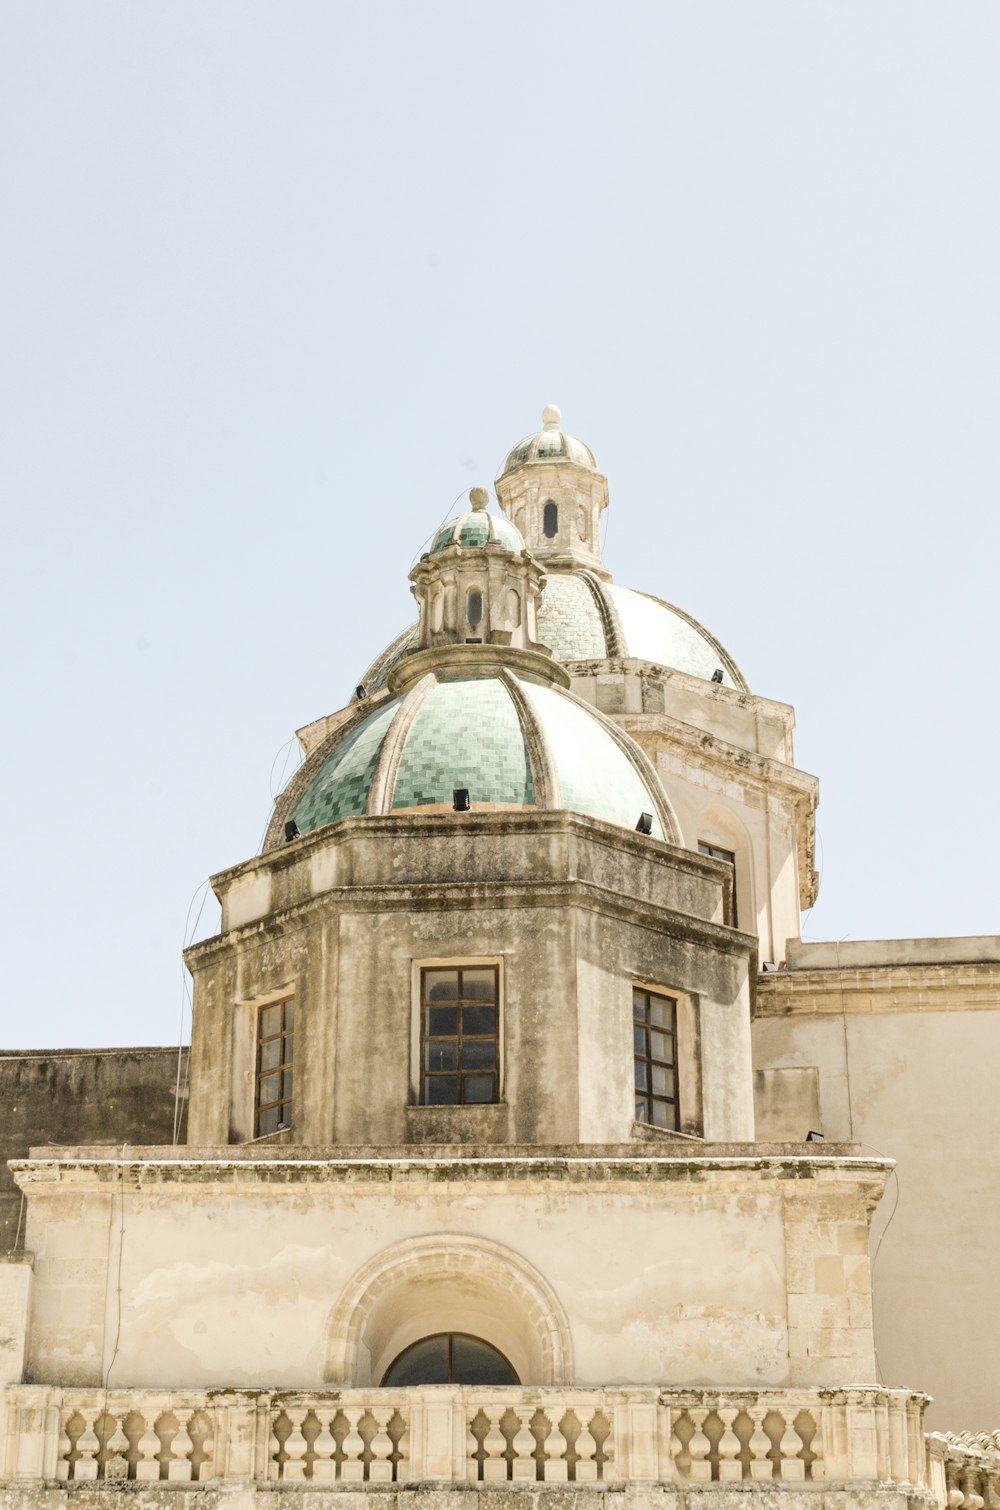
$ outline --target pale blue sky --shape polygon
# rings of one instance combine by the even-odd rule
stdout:
[[[758,692],[796,705],[798,764],[820,775],[821,899],[805,925],[808,936],[849,938],[998,932],[996,610],[1000,296],[1000,6],[871,0],[658,4],[218,3],[7,2],[0,6],[0,492],[4,505],[5,1046],[177,1041],[185,912],[203,877],[255,852],[269,812],[271,762],[294,728],[341,705],[375,653],[412,617],[406,575],[415,552],[462,491],[488,481],[548,401],[594,449],[611,485],[606,557],[618,581],[675,600],[720,636]]]

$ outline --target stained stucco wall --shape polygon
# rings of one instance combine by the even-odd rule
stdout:
[[[177,1047],[88,1050],[56,1050],[0,1053],[0,1252],[14,1248],[22,1199],[7,1168],[7,1160],[24,1158],[31,1146],[107,1143],[119,1146],[171,1142],[173,1137],[178,1059]],[[183,1142],[186,1099],[182,1099],[179,1137]],[[23,1248],[23,1229],[17,1244]]]
[[[935,1397],[927,1418],[932,1430],[992,1431],[1000,1417],[1000,1307],[997,1302],[1000,1255],[1000,1103],[996,1074],[1000,1059],[1000,964],[980,959],[932,964],[933,954],[984,953],[972,940],[887,942],[882,965],[873,946],[842,946],[842,969],[835,968],[835,945],[800,946],[803,963],[824,962],[829,968],[793,970],[761,978],[753,1034],[755,1069],[785,1067],[797,1092],[804,1091],[809,1066],[817,1071],[820,1128],[829,1139],[853,1138],[896,1161],[897,1174],[873,1222],[875,1337],[882,1382],[924,1390]],[[763,1134],[780,1137],[781,1129],[758,1107]],[[803,1105],[797,1121],[816,1116]]]

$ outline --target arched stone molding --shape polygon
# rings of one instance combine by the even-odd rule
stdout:
[[[696,821],[697,832],[692,835],[691,847],[695,848],[703,841],[731,852],[735,857],[735,881],[738,921],[741,931],[753,934],[758,931],[757,914],[755,860],[753,846],[748,829],[742,818],[731,807],[715,802],[700,811]]]
[[[444,1331],[462,1331],[480,1337],[499,1349],[510,1361],[523,1385],[570,1385],[573,1378],[572,1343],[568,1319],[554,1291],[533,1267],[510,1249],[488,1240],[455,1233],[409,1238],[381,1252],[361,1268],[345,1286],[329,1317],[325,1381],[349,1387],[377,1386],[390,1364],[406,1346],[425,1336]]]

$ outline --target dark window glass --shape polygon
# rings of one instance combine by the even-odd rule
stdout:
[[[421,977],[421,1042],[422,1103],[429,1105],[481,1104],[498,1101],[498,993],[499,967],[495,966],[423,970]]]
[[[422,1339],[404,1350],[389,1367],[382,1380],[382,1387],[397,1387],[439,1384],[481,1385],[494,1386],[517,1385],[520,1381],[506,1358],[495,1348],[481,1339],[460,1333],[444,1333]]]
[[[633,988],[633,1015],[635,1070],[635,1119],[663,1129],[676,1130],[678,1126],[678,1110],[676,1084],[676,1000],[638,988]]]
[[[294,1007],[291,1001],[272,1004],[261,1009],[258,1016],[258,1031],[255,1098],[255,1136],[261,1136],[292,1125]]]
[[[475,628],[481,623],[483,616],[483,596],[481,590],[473,589],[467,593],[467,619],[470,627]]]
[[[729,864],[733,872],[731,914],[730,925],[734,928],[739,928],[736,888],[735,865],[735,853],[715,846],[703,841],[698,842],[698,852]]]
[[[554,501],[550,500],[545,503],[543,511],[543,532],[546,538],[554,539],[558,532],[558,508]]]

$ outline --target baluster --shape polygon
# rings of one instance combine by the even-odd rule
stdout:
[[[779,1461],[781,1479],[787,1481],[803,1481],[805,1476],[805,1463],[799,1455],[804,1445],[794,1425],[796,1411],[793,1405],[782,1412],[782,1417],[785,1422],[785,1429],[781,1438],[779,1450],[780,1454]]]
[[[69,1459],[72,1448],[72,1442],[68,1432],[69,1412],[60,1411],[60,1428],[57,1447],[57,1460],[55,1470],[56,1481],[63,1482],[68,1481],[70,1468]]]
[[[332,1426],[337,1412],[320,1414],[317,1410],[317,1415],[320,1425],[320,1430],[313,1444],[314,1459],[311,1476],[314,1482],[332,1482],[336,1476],[336,1442],[332,1432]]]
[[[104,1452],[104,1479],[111,1481],[127,1480],[129,1467],[128,1461],[129,1441],[123,1429],[124,1416],[115,1414],[113,1418],[115,1423],[115,1429],[107,1441]]]
[[[703,1427],[709,1413],[708,1409],[690,1409],[689,1414],[694,1426],[694,1431],[687,1446],[690,1457],[689,1476],[692,1482],[711,1482],[712,1466],[709,1457],[711,1446],[710,1440],[704,1432]]]
[[[815,1431],[810,1445],[810,1449],[813,1455],[813,1460],[810,1466],[810,1477],[814,1482],[824,1478],[826,1473],[825,1464],[823,1432],[823,1412],[819,1410],[814,1413]]]
[[[408,1482],[409,1478],[410,1450],[410,1436],[409,1415],[397,1409],[402,1422],[402,1431],[397,1444],[397,1450],[396,1481],[402,1483]]]
[[[341,1465],[341,1479],[346,1482],[364,1482],[365,1466],[363,1459],[365,1443],[357,1427],[365,1409],[356,1407],[344,1407],[344,1414],[348,1423],[348,1431],[343,1443],[344,1460]]]
[[[961,1476],[961,1482],[964,1495],[964,1510],[983,1510],[985,1503],[984,1496],[978,1492],[980,1485],[978,1469],[970,1466],[964,1469]]]
[[[474,1483],[479,1481],[480,1466],[477,1454],[479,1450],[479,1443],[473,1427],[478,1411],[474,1406],[473,1409],[466,1408],[465,1475],[468,1482]]]
[[[763,1426],[766,1409],[761,1407],[752,1407],[747,1410],[753,1422],[753,1430],[749,1443],[751,1456],[750,1467],[750,1476],[752,1480],[769,1480],[774,1477],[772,1460],[768,1456],[772,1444]]]
[[[553,1407],[546,1407],[543,1412],[550,1424],[550,1429],[544,1441],[544,1453],[543,1476],[546,1482],[566,1482],[568,1478],[568,1465],[565,1459],[568,1448],[567,1440],[561,1429],[561,1423],[564,1413],[564,1406],[558,1405]]]
[[[507,1440],[500,1426],[507,1406],[502,1405],[496,1406],[484,1406],[483,1408],[489,1422],[489,1429],[483,1443],[484,1454],[482,1478],[487,1482],[495,1482],[506,1481],[508,1477],[508,1465],[506,1459]]]
[[[307,1413],[307,1409],[286,1407],[286,1415],[292,1427],[284,1443],[285,1459],[282,1470],[282,1479],[297,1482],[304,1481],[306,1474],[306,1466],[304,1460],[308,1445],[302,1431],[302,1427]]]
[[[160,1439],[155,1429],[157,1414],[154,1408],[148,1416],[141,1412],[144,1425],[144,1430],[139,1440],[137,1448],[139,1459],[136,1464],[135,1477],[138,1482],[155,1482],[160,1480],[161,1467],[159,1456],[162,1449]]]
[[[369,1482],[376,1483],[393,1482],[393,1465],[391,1459],[393,1444],[388,1432],[388,1423],[393,1413],[393,1406],[374,1405],[369,1408],[377,1428],[371,1442],[372,1461],[369,1466]]]
[[[194,1443],[188,1431],[188,1425],[194,1413],[192,1410],[174,1410],[178,1424],[169,1447],[170,1456],[167,1465],[167,1479],[171,1482],[187,1482],[193,1478],[191,1459],[194,1449]]]
[[[281,1450],[281,1444],[276,1431],[279,1414],[283,1416],[284,1412],[276,1412],[271,1404],[266,1405],[269,1426],[268,1439],[267,1480],[278,1480],[280,1473],[280,1466],[279,1457]]]
[[[204,1423],[204,1434],[201,1441],[201,1454],[202,1460],[197,1471],[198,1482],[205,1483],[213,1479],[214,1475],[214,1450],[215,1446],[213,1416],[212,1411],[206,1411],[201,1414],[201,1418]]]
[[[965,1496],[958,1484],[957,1469],[954,1464],[946,1462],[945,1467],[947,1491],[947,1497],[946,1501],[948,1510],[958,1510],[965,1504]]]
[[[616,1416],[612,1412],[607,1416],[598,1411],[594,1415],[600,1415],[602,1421],[610,1428],[600,1451],[601,1456],[598,1461],[598,1477],[605,1481],[615,1480],[616,1475],[614,1464],[616,1449],[616,1442],[614,1434]]]
[[[521,1425],[514,1438],[513,1445],[515,1455],[512,1467],[512,1476],[515,1481],[537,1480],[537,1467],[534,1456],[536,1445],[535,1438],[530,1428],[530,1423],[534,1413],[534,1407],[513,1407]]]
[[[77,1451],[79,1455],[73,1469],[73,1481],[92,1481],[98,1478],[98,1466],[96,1456],[100,1449],[100,1443],[94,1428],[99,1412],[97,1408],[87,1409],[81,1407],[79,1412],[84,1422],[84,1428],[77,1440]]]
[[[598,1465],[596,1459],[597,1443],[589,1428],[597,1413],[596,1409],[587,1410],[576,1406],[575,1411],[580,1423],[580,1430],[575,1443],[575,1449],[577,1457],[574,1476],[576,1482],[596,1482],[598,1477]]]
[[[718,1413],[724,1429],[718,1447],[719,1464],[718,1475],[720,1482],[732,1482],[741,1481],[743,1476],[743,1466],[740,1460],[740,1442],[733,1426],[738,1413],[737,1409],[728,1408],[720,1409]]]

